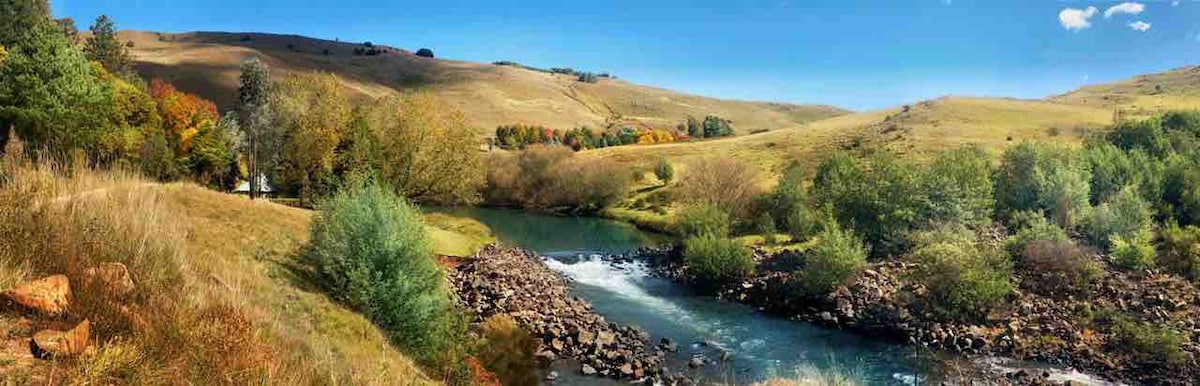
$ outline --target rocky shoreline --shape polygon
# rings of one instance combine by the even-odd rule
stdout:
[[[764,312],[837,329],[842,329],[972,357],[996,356],[1068,366],[1118,382],[1141,384],[1200,385],[1200,298],[1194,285],[1180,278],[1157,274],[1132,274],[1110,269],[1093,284],[1092,297],[1059,299],[1042,296],[1030,291],[1017,290],[1009,307],[997,311],[979,324],[948,323],[911,312],[909,305],[926,290],[902,279],[911,265],[901,261],[873,262],[827,296],[813,298],[799,295],[790,281],[790,273],[802,264],[802,256],[791,252],[768,254],[756,249],[757,270],[753,277],[721,287],[716,295],[722,299],[750,305]],[[1191,338],[1181,344],[1187,357],[1182,365],[1171,365],[1133,358],[1115,351],[1113,338],[1081,322],[1081,316],[1100,309],[1114,309],[1139,315],[1139,319],[1174,325]],[[649,263],[656,274],[690,285],[678,250],[671,248],[637,250],[637,258]],[[1018,384],[1045,384],[1043,377],[1015,371],[1001,376],[1002,381]]]
[[[653,383],[657,381],[672,383],[680,377],[669,373],[664,365],[665,348],[650,346],[648,334],[636,328],[608,322],[593,311],[588,302],[570,295],[567,279],[547,267],[536,254],[515,248],[503,247],[492,244],[484,247],[469,261],[457,267],[449,278],[457,291],[462,305],[474,315],[474,322],[480,322],[493,315],[508,314],[525,330],[532,334],[539,343],[537,358],[545,364],[569,358],[580,363],[579,372],[584,375],[603,377],[628,381]]]

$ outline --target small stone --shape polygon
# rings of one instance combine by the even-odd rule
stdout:
[[[597,372],[593,367],[587,364],[583,364],[581,370],[582,374],[588,376],[595,375]]]
[[[621,374],[627,377],[631,377],[634,373],[632,365],[630,363],[626,363],[618,368]]]
[[[56,275],[21,284],[9,290],[3,292],[4,296],[16,303],[28,308],[50,315],[56,315],[62,313],[70,303],[71,291],[68,278],[64,275]]]
[[[545,380],[550,381],[555,381],[558,377],[558,372],[556,371],[551,371],[546,375]]]
[[[69,357],[82,354],[87,347],[90,331],[90,321],[86,319],[75,327],[67,331],[43,330],[35,334],[30,343],[31,352],[34,357],[45,359]]]
[[[703,358],[699,357],[694,357],[689,361],[688,366],[691,368],[697,368],[701,367],[705,365],[705,362]]]

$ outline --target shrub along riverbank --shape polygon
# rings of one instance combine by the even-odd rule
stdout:
[[[706,169],[702,177],[684,174],[679,185],[703,187],[680,190],[687,205],[676,217],[675,231],[685,237],[681,251],[664,266],[673,276],[730,298],[832,326],[888,333],[912,342],[965,353],[994,354],[1076,365],[1119,380],[1150,383],[1186,384],[1200,378],[1200,306],[1195,285],[1200,252],[1200,112],[1176,112],[1143,121],[1122,121],[1077,149],[1025,142],[1006,149],[997,166],[980,150],[969,147],[937,153],[929,163],[916,163],[890,153],[834,154],[818,165],[810,185],[797,165],[785,170],[775,190],[759,196],[730,186],[747,188],[735,182],[743,173],[716,173],[738,169],[731,164]],[[778,229],[803,242],[788,252],[752,255],[745,246],[724,242],[731,234]]]

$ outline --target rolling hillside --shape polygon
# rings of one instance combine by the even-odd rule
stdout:
[[[686,94],[604,78],[594,84],[577,81],[574,76],[536,71],[517,67],[418,57],[405,50],[378,45],[371,46],[382,53],[370,56],[355,54],[356,49],[366,49],[364,44],[338,42],[286,35],[202,32],[177,34],[124,31],[120,39],[134,42],[131,50],[138,72],[145,78],[159,77],[172,82],[182,90],[198,94],[217,103],[224,110],[232,106],[236,97],[240,62],[255,55],[270,65],[274,77],[296,72],[325,71],[339,75],[347,88],[356,96],[378,96],[393,90],[430,90],[465,113],[469,123],[487,133],[500,124],[524,123],[566,128],[583,125],[601,127],[608,121],[646,127],[673,127],[688,117],[715,114],[733,121],[736,129],[743,133],[758,129],[777,129],[849,113],[836,107],[724,100]]]

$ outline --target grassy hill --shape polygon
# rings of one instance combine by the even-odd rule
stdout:
[[[308,269],[297,260],[297,251],[307,241],[311,211],[211,191],[189,183],[158,184],[119,172],[64,171],[43,166],[11,166],[0,160],[0,176],[13,178],[0,187],[0,288],[52,274],[66,274],[77,286],[85,268],[116,260],[128,266],[137,289],[125,302],[95,302],[101,292],[92,286],[75,287],[78,304],[64,317],[48,318],[0,309],[0,327],[10,332],[0,343],[11,362],[0,368],[0,379],[10,383],[124,383],[385,384],[426,385],[441,377],[427,375],[403,353],[395,349],[384,332],[361,315],[334,302],[309,279]],[[62,322],[90,318],[98,334],[93,337],[94,351],[76,360],[55,362],[33,360],[28,348],[29,335],[41,328],[61,328]],[[438,215],[427,221],[438,254],[465,254],[490,237],[485,226],[469,220]]]
[[[255,55],[271,66],[274,77],[297,72],[322,71],[336,73],[354,96],[378,96],[393,90],[429,90],[465,113],[469,123],[489,133],[496,125],[518,123],[547,125],[556,128],[568,128],[581,125],[601,127],[608,121],[647,127],[673,127],[689,116],[717,115],[732,120],[736,129],[743,133],[761,129],[778,129],[850,112],[834,107],[726,100],[691,95],[605,78],[594,84],[577,81],[575,76],[544,72],[518,67],[418,57],[408,51],[380,45],[372,47],[383,52],[374,56],[355,55],[355,50],[367,48],[362,44],[338,42],[288,35],[204,32],[173,34],[133,31],[123,31],[120,39],[134,42],[131,50],[138,72],[146,78],[158,77],[172,82],[182,90],[198,94],[227,109],[235,102],[240,62]]]
[[[1188,66],[1156,74],[1142,75],[1114,83],[1088,86],[1066,93],[1047,98],[1051,101],[1070,104],[1101,107],[1113,109],[1120,108],[1143,114],[1154,111],[1177,109],[1194,109],[1200,107],[1200,66]]]

